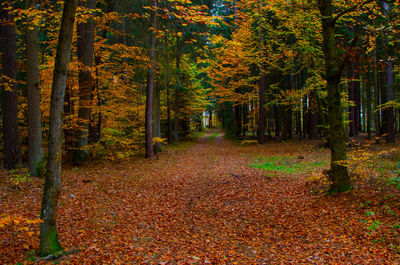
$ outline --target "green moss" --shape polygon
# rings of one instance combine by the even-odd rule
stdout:
[[[63,249],[60,245],[58,239],[58,235],[56,229],[57,228],[50,228],[42,235],[41,233],[39,256],[43,256],[42,257],[50,255],[60,251]]]

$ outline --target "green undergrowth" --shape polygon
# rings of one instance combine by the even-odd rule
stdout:
[[[207,136],[207,140],[211,141],[215,139],[215,138],[219,136],[219,133],[217,132],[211,135]]]
[[[167,145],[163,148],[163,151],[185,151],[189,149],[195,145],[197,143],[194,141],[183,141],[179,142],[174,142]]]
[[[313,171],[314,169],[323,167],[327,165],[327,162],[323,161],[308,161],[304,159],[298,157],[290,156],[273,156],[269,157],[262,157],[258,158],[256,162],[249,165],[251,167],[269,171],[274,174],[285,173],[291,174],[298,173],[305,173]]]

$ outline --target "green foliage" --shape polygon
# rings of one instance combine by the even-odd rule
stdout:
[[[395,186],[400,190],[400,163],[399,161],[396,165],[394,170],[392,171],[397,175],[392,178],[390,178],[388,182],[390,185],[394,185]]]
[[[215,139],[217,136],[218,138],[219,133],[217,133],[219,132],[215,133],[209,136],[207,136],[207,140],[211,141]]]
[[[11,174],[10,181],[14,184],[18,186],[24,183],[32,181],[30,174],[26,169],[13,169],[15,170],[11,170]]]

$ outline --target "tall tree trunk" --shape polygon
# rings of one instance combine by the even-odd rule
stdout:
[[[48,144],[48,156],[47,169],[44,187],[41,214],[41,218],[43,221],[40,226],[40,244],[39,255],[46,256],[55,253],[61,249],[58,239],[56,220],[58,198],[61,187],[61,177],[62,133],[64,96],[67,76],[70,47],[72,39],[76,8],[77,8],[77,0],[67,0],[64,5],[55,61],[51,96],[50,111],[49,137]]]
[[[65,91],[64,102],[64,122],[65,126],[64,133],[64,140],[65,150],[69,151],[73,149],[76,145],[72,123],[72,119],[71,118],[73,115],[74,106],[72,98],[73,97],[72,92],[72,86],[73,86],[71,78],[71,71],[68,71]]]
[[[179,139],[179,116],[178,112],[179,108],[179,103],[180,75],[180,51],[179,40],[177,40],[176,49],[176,85],[175,89],[174,116],[174,141],[178,141]]]
[[[77,146],[73,153],[73,162],[84,162],[89,160],[90,158],[88,147],[89,143],[89,135],[90,115],[92,104],[92,92],[94,84],[90,69],[93,65],[94,43],[94,33],[95,27],[94,22],[90,21],[84,23],[79,23],[77,26],[78,39],[77,40],[77,47],[78,59],[80,64],[79,71],[79,98],[78,117]],[[84,1],[80,0],[78,5],[84,7],[86,2],[86,8],[95,10],[96,6],[96,0],[90,0]]]
[[[315,91],[316,90],[314,90],[310,92],[309,101],[308,123],[308,127],[309,137],[311,139],[318,139],[318,104],[317,95]]]
[[[8,0],[0,4],[0,20],[3,22],[0,26],[0,47],[2,55],[2,72],[5,80],[2,81],[2,102],[1,106],[4,153],[4,167],[7,169],[15,169],[20,160],[20,143],[18,129],[18,98],[16,82],[17,74],[16,36],[15,29],[14,16],[11,11],[13,1]]]
[[[153,137],[156,137],[161,138],[161,129],[160,110],[160,88],[157,82],[154,87],[153,104]],[[159,143],[154,144],[154,152],[157,153],[161,152],[161,146],[162,148],[161,142],[157,142]]]
[[[309,118],[307,105],[308,97],[306,94],[303,98],[303,106],[302,110],[303,118],[303,135],[304,139],[306,137],[309,130],[308,131],[308,126],[307,126],[309,122],[308,121],[308,116]]]
[[[386,102],[394,102],[393,76],[393,71],[392,52],[390,47],[388,47],[386,58],[386,87],[385,85],[386,91]],[[389,107],[385,110],[386,116],[385,114],[386,126],[386,131],[387,135],[386,140],[387,143],[395,143],[394,115],[394,107]],[[383,6],[385,11],[384,14],[389,21],[389,13],[391,12],[389,4],[387,2],[383,2]],[[387,39],[386,43],[390,46]]]
[[[167,100],[167,139],[168,143],[171,143],[172,141],[172,137],[171,118],[171,109],[170,90],[170,79],[169,62],[168,43],[168,37],[165,37],[165,45],[166,51],[165,55],[166,63],[166,88],[167,96],[166,94]]]
[[[331,167],[330,176],[332,183],[329,191],[332,193],[344,192],[350,189],[350,180],[347,167],[339,162],[346,161],[346,138],[344,129],[343,114],[341,103],[340,83],[341,71],[335,36],[335,24],[336,20],[333,16],[333,9],[332,0],[318,0],[318,5],[322,18],[323,51],[325,58],[325,67],[327,83],[328,101],[328,114],[329,136],[329,141],[331,152]]]
[[[263,145],[265,138],[265,131],[266,119],[266,115],[265,102],[266,104],[265,96],[266,88],[265,79],[264,64],[261,64],[260,70],[259,91],[259,109],[258,114],[259,112],[258,123],[258,135],[257,133],[258,138],[258,142]]]
[[[281,118],[282,124],[281,122],[282,130],[282,141],[287,141],[288,131],[288,129],[287,124],[288,126],[287,117],[287,113],[286,106],[281,106]]]
[[[153,32],[151,32],[151,38],[150,61],[150,68],[148,72],[148,80],[147,84],[148,84],[146,92],[146,97],[145,132],[145,138],[146,154],[146,158],[153,158],[153,145],[152,122],[153,97],[155,73],[155,60],[156,38],[155,31],[157,27],[157,1],[153,1],[152,25]]]
[[[211,110],[207,111],[209,112],[209,126],[207,127],[212,128],[213,128],[213,111]]]
[[[234,107],[235,119],[234,117],[235,130],[235,134],[236,138],[240,138],[241,136],[242,129],[241,128],[241,114],[240,105],[241,104],[237,103],[236,104]]]
[[[378,79],[378,73],[377,66],[378,68],[377,61],[377,43],[375,40],[375,46],[373,54],[374,58],[373,73],[374,93],[374,106],[375,113],[374,117],[375,127],[375,134],[376,142],[379,142],[379,140],[381,136],[380,130],[381,126],[380,111],[378,107],[380,104],[379,90]]]
[[[41,172],[41,167],[43,160],[43,152],[42,141],[41,124],[40,101],[39,73],[38,58],[38,29],[30,23],[26,27],[25,31],[26,47],[27,71],[27,87],[28,109],[28,130],[29,152],[29,157],[28,161],[29,167],[29,171],[32,176],[40,176]],[[27,9],[31,8],[36,9],[36,2],[31,0],[27,0],[26,5]]]
[[[354,105],[355,103],[354,110],[354,116],[355,132],[355,136],[359,135],[358,134],[361,129],[361,123],[360,119],[361,115],[361,93],[360,72],[359,61],[359,57],[357,54],[356,58],[355,67],[354,78],[355,76],[354,85]]]
[[[355,102],[355,80],[354,82],[355,76],[355,63],[351,62],[349,66],[348,73],[349,82],[348,85],[348,97],[351,102],[352,105],[349,106],[349,136],[352,137],[356,135],[356,128],[355,115],[356,117],[354,104]]]
[[[368,76],[368,81],[366,85],[366,90],[367,88],[366,95],[366,128],[369,140],[371,137],[371,121],[372,123],[371,117],[372,119],[371,110],[372,100],[371,85],[371,81],[370,76],[371,78],[371,74],[369,71]]]
[[[244,138],[246,135],[246,134],[248,127],[249,120],[248,113],[248,105],[247,103],[243,103],[242,106],[242,121],[243,119],[242,134]]]
[[[171,143],[172,141],[172,133],[171,118],[171,114],[170,91],[169,85],[167,82],[167,88],[166,86],[167,94],[167,135],[168,143]]]
[[[274,129],[275,133],[275,137],[279,137],[280,135],[280,111],[278,106],[276,105],[278,104],[274,104],[273,111],[274,111],[274,115],[275,125],[274,123],[275,131]]]
[[[389,55],[386,61],[386,102],[391,102],[394,100],[393,79],[393,65],[392,60],[390,56]],[[394,119],[394,109],[393,107],[389,107],[385,110],[386,114],[386,123],[387,127],[386,130],[387,134],[386,141],[388,143],[394,143],[395,141]]]

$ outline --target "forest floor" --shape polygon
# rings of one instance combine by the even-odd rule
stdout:
[[[116,163],[93,163],[78,167],[67,167],[63,172],[63,185],[59,203],[58,221],[59,239],[64,248],[79,248],[78,252],[55,261],[60,264],[297,264],[399,264],[399,234],[396,220],[400,222],[399,192],[396,187],[382,182],[382,178],[372,177],[352,180],[356,188],[345,194],[330,196],[324,195],[327,185],[326,180],[322,180],[322,170],[329,168],[329,151],[318,147],[321,142],[292,140],[288,143],[271,142],[263,145],[240,145],[224,139],[221,133],[213,131],[196,142],[168,148],[154,160],[139,160]],[[35,178],[17,185],[9,182],[10,174],[2,171],[0,178],[2,185],[0,189],[0,217],[15,216],[14,226],[4,223],[0,230],[0,264],[31,263],[39,242],[37,224],[29,224],[17,215],[29,219],[34,219],[39,217],[43,180]]]

